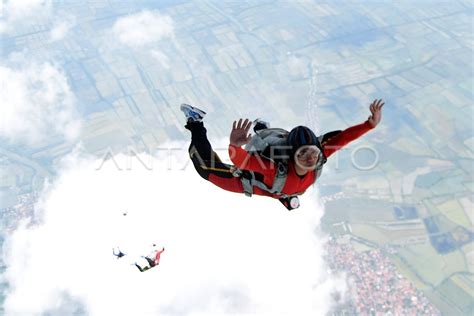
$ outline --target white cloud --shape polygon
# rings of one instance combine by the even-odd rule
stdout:
[[[71,15],[62,15],[53,14],[53,6],[51,0],[32,0],[8,1],[9,0],[0,2],[0,12],[2,13],[2,17],[0,20],[0,33],[12,33],[24,27],[34,25],[31,23],[39,23],[43,18],[45,21],[44,23],[46,26],[51,18],[53,25],[50,33],[50,42],[60,40],[64,38],[69,30],[75,23],[75,17]]]
[[[170,67],[170,60],[165,54],[158,50],[153,50],[152,49],[151,54],[161,65],[164,69],[169,69]]]
[[[18,1],[14,0],[6,1],[2,1],[0,9],[2,15],[2,19],[0,21],[0,33],[7,33],[15,30],[19,24],[25,25],[29,22],[29,18],[33,17],[37,18],[42,16],[40,15],[50,16],[52,4],[51,0],[22,0]]]
[[[163,39],[173,37],[174,27],[172,18],[168,16],[163,15],[156,11],[148,11],[146,10],[139,13],[120,18],[116,21],[112,28],[113,35],[118,38],[121,43],[134,48],[140,48]]]
[[[180,170],[188,160],[183,152],[174,152],[179,159],[173,161],[172,170],[167,170],[169,164],[164,150],[158,160],[149,160],[148,156],[140,157],[152,170],[146,170],[136,159],[127,164],[127,156],[119,155],[103,164],[100,160],[70,157],[66,161],[58,179],[44,193],[38,205],[40,224],[23,225],[7,238],[5,245],[6,278],[10,286],[4,307],[8,314],[40,315],[46,312],[56,315],[73,312],[72,306],[78,302],[88,315],[139,315],[152,314],[181,315],[243,315],[247,314],[268,315],[321,315],[327,312],[331,304],[331,292],[345,289],[345,282],[329,277],[321,257],[323,238],[314,233],[323,211],[311,198],[311,192],[303,196],[301,209],[289,212],[277,201],[261,197],[246,198],[242,195],[223,191],[200,178],[189,164],[185,170]],[[130,264],[152,242],[163,244],[166,248],[159,266],[142,274]],[[119,244],[128,256],[117,260],[112,256],[111,248]],[[114,160],[122,170],[117,170]]]
[[[60,20],[58,19],[53,26],[53,27],[50,33],[50,42],[58,41],[64,39],[71,28],[76,24],[75,17],[73,16],[63,16]]]
[[[80,130],[80,122],[77,118],[76,103],[65,76],[58,68],[48,62],[42,63],[31,62],[14,68],[0,65],[0,109],[2,114],[0,122],[0,136],[12,142],[20,142],[32,145],[46,140],[50,137],[59,135],[67,141],[72,141],[77,138]]]

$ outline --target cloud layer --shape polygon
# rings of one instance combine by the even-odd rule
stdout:
[[[172,17],[163,15],[156,11],[148,11],[146,10],[141,12],[118,19],[112,27],[112,31],[114,35],[123,44],[135,48],[139,48],[166,38],[172,37],[174,29]]]
[[[12,0],[10,1],[4,1],[0,2],[0,11],[2,14],[2,18],[0,21],[0,33],[8,33],[16,30],[19,25],[23,26],[28,23],[30,18],[34,16],[37,18],[42,15],[49,16],[51,12],[52,4],[50,0],[24,0],[18,1]]]
[[[34,62],[28,63],[22,62],[20,67],[0,66],[0,108],[2,115],[0,122],[0,136],[12,142],[20,142],[32,145],[42,142],[53,136],[58,136],[67,141],[73,141],[78,137],[80,130],[80,123],[76,109],[76,102],[65,75],[57,68],[49,62],[39,63]]]
[[[147,170],[136,158],[120,155],[106,161],[73,157],[67,159],[58,179],[46,189],[37,207],[39,224],[24,224],[7,238],[5,250],[6,277],[11,287],[5,302],[6,313],[38,315],[47,312],[57,315],[74,312],[74,306],[90,315],[162,314],[167,315],[242,315],[254,313],[260,315],[314,315],[327,313],[331,304],[331,293],[337,290],[344,291],[345,283],[328,277],[321,257],[323,240],[314,232],[323,210],[312,201],[309,192],[302,200],[302,208],[289,213],[275,200],[259,197],[247,198],[241,195],[222,191],[199,177],[187,162],[186,155],[176,154],[171,171],[168,157],[152,158],[143,155],[142,160],[151,170]],[[131,264],[155,242],[166,247],[160,266],[142,274]],[[118,244],[128,256],[118,260],[112,256],[111,249]]]

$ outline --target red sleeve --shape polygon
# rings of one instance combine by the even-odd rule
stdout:
[[[240,147],[232,146],[234,145],[230,145],[228,150],[230,159],[234,165],[240,169],[243,169],[258,172],[264,174],[268,173],[275,169],[275,165],[269,160],[259,156],[250,154],[246,151]]]
[[[156,264],[159,263],[162,252],[164,252],[164,249],[161,250],[156,252],[156,254],[154,260]]]
[[[328,157],[338,150],[340,149],[349,143],[363,135],[369,131],[373,128],[367,120],[364,123],[350,127],[333,137],[329,139],[322,145],[325,156]]]

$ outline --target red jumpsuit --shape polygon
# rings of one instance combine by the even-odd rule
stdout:
[[[243,193],[244,191],[240,178],[232,176],[231,166],[221,163],[219,158],[214,153],[207,139],[204,126],[200,123],[190,123],[195,125],[200,124],[200,126],[191,126],[189,122],[186,128],[191,130],[193,138],[190,148],[190,156],[199,174],[204,178],[222,189],[233,192]],[[234,165],[239,169],[253,171],[263,176],[263,182],[269,187],[271,187],[277,170],[274,164],[269,160],[248,154],[245,150],[240,147],[229,145],[229,156]],[[373,128],[368,121],[344,130],[321,144],[323,149],[324,154],[327,158],[350,142],[358,138]],[[296,175],[294,162],[290,161],[288,165],[288,176],[284,187],[282,193],[289,195],[303,192],[314,183],[315,171],[308,172],[304,177]],[[268,196],[277,198],[279,197],[257,187],[254,187],[253,194]],[[197,152],[202,159],[196,159]],[[214,158],[212,165],[208,163]]]
[[[157,265],[159,264],[160,259],[162,252],[164,252],[165,249],[164,248],[161,250],[157,250],[155,255],[154,258],[154,264]]]

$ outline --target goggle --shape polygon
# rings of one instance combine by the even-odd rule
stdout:
[[[298,150],[296,154],[297,159],[305,161],[313,157],[316,159],[318,159],[320,152],[319,148],[316,146],[306,146],[308,147],[303,147]]]

